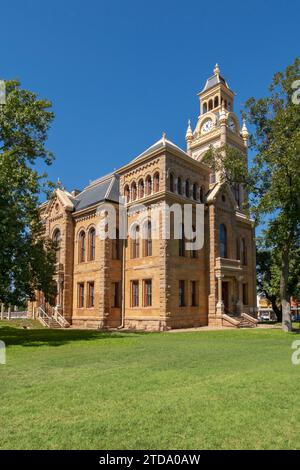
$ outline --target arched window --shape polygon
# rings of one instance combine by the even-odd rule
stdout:
[[[198,187],[197,183],[194,183],[193,186],[193,199],[196,200],[197,200],[198,196],[197,194],[198,192]]]
[[[159,190],[159,174],[158,172],[154,174],[153,187],[154,185],[154,192],[158,192]]]
[[[79,262],[84,262],[85,260],[85,232],[83,231],[81,231],[79,235],[79,257],[78,255]]]
[[[139,257],[140,249],[140,233],[139,226],[136,226],[133,232],[132,239],[132,258],[137,258]]]
[[[112,241],[112,259],[119,260],[120,258],[120,242],[119,231],[120,230],[116,229],[116,236]]]
[[[205,103],[207,102],[203,103],[203,114],[207,113],[207,103]]]
[[[213,109],[213,100],[211,100],[213,99],[209,100],[208,107],[209,111]]]
[[[203,203],[204,203],[204,196],[205,190],[203,186],[201,186],[200,191],[200,202]]]
[[[182,193],[182,181],[180,177],[178,177],[177,182],[177,191],[180,196]]]
[[[247,264],[247,250],[246,239],[244,238],[242,238],[241,243],[241,260],[243,265],[246,266]]]
[[[147,221],[144,228],[145,232],[144,241],[144,256],[152,256],[152,239],[151,226],[151,222],[149,221]]]
[[[190,196],[190,185],[189,180],[186,180],[185,187],[185,194],[188,199]]]
[[[134,201],[136,200],[137,194],[137,187],[135,182],[133,182],[131,186],[131,200]]]
[[[224,104],[226,110],[227,108],[227,100],[225,100],[225,106]]]
[[[126,185],[124,189],[124,195],[126,204],[127,203],[130,201],[130,190],[128,185]]]
[[[227,258],[227,230],[225,225],[221,223],[220,228],[220,257],[223,258]]]
[[[170,172],[169,179],[169,188],[171,192],[174,192],[174,175],[171,173]]]
[[[96,233],[95,228],[91,228],[89,231],[88,240],[89,240],[88,245],[89,243],[89,260],[95,260],[95,251]]]
[[[219,105],[219,99],[217,95],[214,99],[214,108],[218,107]]]
[[[151,195],[151,177],[149,174],[146,178],[146,195]]]
[[[144,182],[142,178],[141,181],[140,179],[138,184],[139,194],[139,198],[143,198],[144,196]]]
[[[60,263],[60,250],[61,238],[61,234],[59,229],[56,229],[53,235],[53,241],[55,246],[56,252],[56,263]]]

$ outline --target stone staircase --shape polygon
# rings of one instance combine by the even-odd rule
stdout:
[[[64,317],[60,314],[56,308],[53,308],[51,312],[46,312],[42,307],[38,307],[38,316],[37,318],[43,326],[45,326],[48,328],[55,329],[66,328],[70,327],[70,325]]]
[[[223,319],[223,321],[224,321],[228,324],[225,326],[233,326],[237,328],[253,328],[257,327],[257,325],[258,321],[253,317],[247,314],[243,313],[240,315],[233,314],[229,313],[222,315]]]

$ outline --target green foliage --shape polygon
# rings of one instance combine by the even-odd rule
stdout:
[[[51,103],[45,100],[39,100],[34,93],[22,89],[17,81],[7,81],[6,86],[7,97],[6,104],[0,106],[0,216],[1,220],[0,231],[0,301],[9,304],[19,304],[29,299],[33,299],[35,290],[40,289],[44,291],[47,300],[51,300],[55,294],[55,285],[52,280],[54,272],[55,252],[54,248],[49,240],[43,238],[43,226],[39,217],[39,197],[42,191],[47,191],[49,187],[44,174],[39,174],[34,167],[37,159],[42,159],[47,166],[53,161],[53,155],[45,147],[48,129],[53,119],[53,113],[50,109]]]

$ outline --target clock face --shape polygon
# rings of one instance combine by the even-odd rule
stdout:
[[[213,123],[211,119],[207,119],[209,120],[206,120],[202,126],[202,129],[201,129],[203,133],[209,132],[212,129]]]
[[[228,126],[231,131],[234,132],[235,132],[236,128],[235,124],[232,118],[230,118],[228,122]]]

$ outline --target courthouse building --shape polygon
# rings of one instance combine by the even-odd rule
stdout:
[[[153,330],[211,325],[215,326],[232,325],[238,326],[256,311],[256,267],[253,223],[244,210],[246,195],[241,186],[229,187],[201,161],[210,146],[228,145],[237,148],[247,158],[248,133],[244,122],[242,129],[234,109],[234,94],[216,66],[198,96],[200,100],[200,111],[195,128],[189,123],[186,135],[187,147],[184,151],[164,136],[150,147],[116,171],[92,182],[81,191],[57,189],[50,200],[42,205],[41,212],[46,234],[58,244],[56,278],[58,288],[57,308],[69,323],[77,327],[100,328],[116,328],[120,327]],[[151,237],[150,207],[173,206],[191,204],[194,210],[198,204],[204,205],[204,243],[202,249],[186,250],[185,239],[175,239],[171,227],[171,239]],[[100,238],[96,230],[108,204],[118,209],[121,196],[124,201],[131,235],[122,240],[117,229],[117,239]],[[30,307],[45,307],[42,293],[38,293],[36,301]]]

